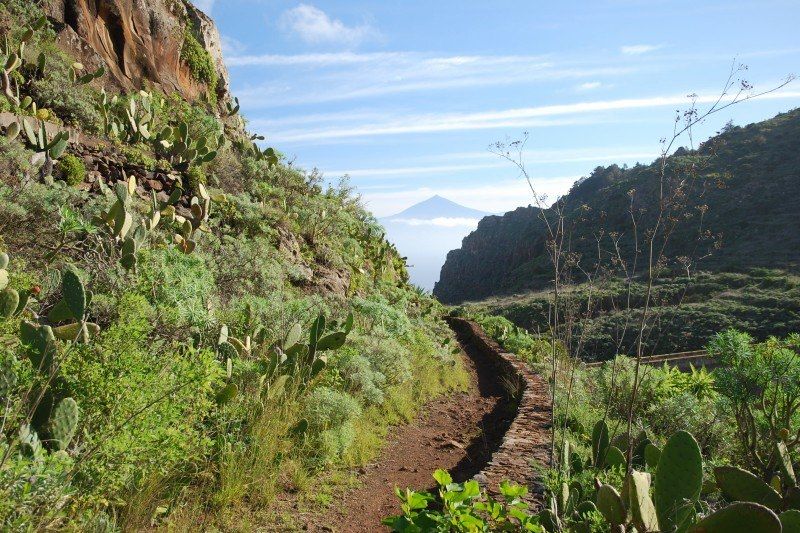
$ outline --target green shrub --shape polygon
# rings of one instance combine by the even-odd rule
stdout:
[[[338,427],[350,422],[361,414],[361,409],[357,401],[345,392],[337,391],[327,387],[317,387],[310,394],[306,401],[304,413],[311,429],[322,430]]]
[[[341,350],[333,364],[343,380],[346,389],[350,394],[361,396],[367,404],[381,404],[385,398],[383,389],[386,383],[386,377],[381,373],[375,370],[369,360],[358,352],[354,347],[350,346]]]
[[[181,51],[181,58],[188,67],[194,79],[202,83],[205,83],[209,89],[209,97],[216,94],[216,88],[218,79],[218,75],[213,60],[208,52],[202,45],[195,36],[192,28],[187,28],[184,34],[184,42]]]
[[[59,159],[57,167],[62,179],[70,186],[74,186],[82,182],[86,176],[86,169],[83,160],[72,154],[65,154]]]
[[[7,181],[8,183],[12,183],[28,175],[32,171],[31,158],[33,152],[27,149],[17,140],[12,141],[3,135],[0,138],[0,177]]]
[[[384,376],[388,385],[397,385],[407,382],[412,376],[410,359],[412,355],[407,348],[396,339],[385,334],[381,335],[374,331],[372,335],[362,336],[354,336],[353,341],[360,350],[364,358],[368,360],[373,370]]]
[[[129,164],[143,167],[148,170],[154,170],[157,165],[157,161],[151,154],[151,150],[145,145],[137,144],[135,145],[123,145],[121,151],[126,160]]]
[[[304,411],[304,416],[308,422],[312,442],[315,446],[318,458],[324,462],[332,461],[339,458],[345,453],[355,437],[353,423],[361,414],[361,408],[357,400],[348,394],[322,385],[313,390],[307,398]]]
[[[198,191],[199,185],[201,184],[205,185],[207,182],[207,177],[202,167],[196,165],[190,167],[186,173],[186,180],[187,190],[194,192]]]

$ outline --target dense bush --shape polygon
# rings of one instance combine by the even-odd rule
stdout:
[[[70,186],[74,186],[80,183],[85,179],[86,173],[85,165],[81,159],[71,154],[66,154],[58,161],[58,170],[62,179]]]

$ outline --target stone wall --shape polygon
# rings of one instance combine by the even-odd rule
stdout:
[[[475,323],[461,318],[449,317],[448,322],[461,341],[471,343],[494,365],[498,375],[517,384],[521,392],[516,414],[500,446],[493,454],[491,460],[475,478],[492,496],[499,496],[498,486],[504,479],[528,486],[529,491],[527,500],[534,510],[540,510],[544,504],[542,473],[550,464],[550,451],[551,405],[549,385],[543,377],[533,372],[526,363],[511,353],[506,352]]]

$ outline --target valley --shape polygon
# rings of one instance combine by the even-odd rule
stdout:
[[[459,533],[514,531],[540,533],[791,533],[800,531],[800,150],[800,111],[795,77],[782,72],[797,54],[785,25],[799,14],[793,6],[691,5],[725,14],[717,34],[672,5],[514,5],[511,11],[479,3],[285,2],[186,0],[0,0],[0,530],[117,532],[280,531]],[[710,90],[711,44],[743,51],[761,66],[759,88],[745,78],[749,68],[735,61],[721,90]],[[664,109],[668,118],[658,155],[641,140],[662,129]],[[586,23],[617,28],[599,43]],[[686,97],[685,80],[706,89]]]

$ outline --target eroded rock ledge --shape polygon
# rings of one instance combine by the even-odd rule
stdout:
[[[536,512],[544,505],[542,476],[544,469],[549,466],[551,414],[552,408],[548,384],[544,378],[530,370],[527,364],[513,354],[506,352],[475,323],[461,318],[449,317],[448,322],[462,343],[471,343],[488,359],[492,362],[497,372],[498,379],[503,378],[514,384],[521,393],[516,415],[504,437],[500,446],[493,454],[491,460],[474,478],[494,497],[499,497],[498,485],[503,479],[526,485],[529,490],[527,501]]]

